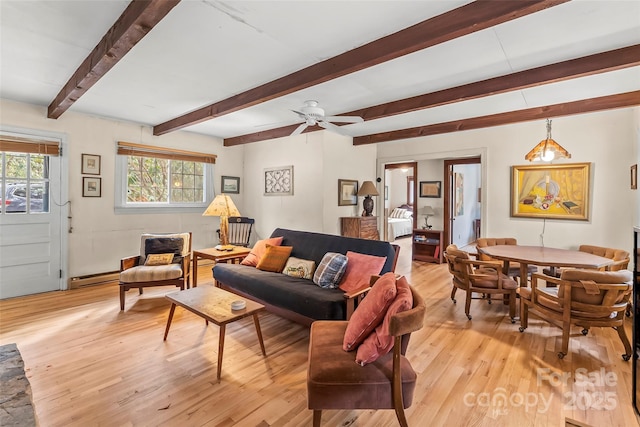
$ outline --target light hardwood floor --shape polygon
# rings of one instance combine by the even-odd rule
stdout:
[[[221,382],[215,382],[218,328],[177,307],[168,341],[162,340],[170,303],[162,296],[173,288],[147,289],[141,298],[134,290],[127,293],[126,312],[119,311],[117,283],[69,291],[44,294],[0,301],[0,344],[16,342],[23,356],[40,426],[311,426],[311,413],[306,406],[306,374],[308,329],[268,313],[260,317],[268,357],[262,357],[251,318],[228,325]],[[572,335],[569,354],[561,361],[555,356],[560,344],[560,331],[533,317],[524,334],[507,319],[507,307],[496,299],[493,304],[475,300],[472,304],[473,321],[466,320],[463,304],[454,305],[449,298],[451,287],[446,265],[411,262],[406,249],[396,271],[406,275],[426,300],[428,309],[424,329],[412,335],[408,356],[419,375],[413,406],[406,411],[411,426],[562,426],[567,417],[592,426],[638,426],[631,404],[631,364],[621,359],[623,347],[615,331],[595,328],[586,338],[576,329]],[[394,411],[323,411],[323,426],[397,426]],[[211,286],[210,267],[200,269],[199,284]],[[606,374],[606,384],[588,384],[587,373],[594,381],[596,374]]]

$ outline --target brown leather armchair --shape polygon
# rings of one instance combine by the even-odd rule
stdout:
[[[472,260],[467,252],[458,249],[456,245],[452,244],[446,248],[445,256],[452,278],[452,285],[451,300],[456,303],[455,295],[458,288],[466,291],[465,313],[471,321],[470,304],[472,299],[486,299],[491,303],[490,294],[502,294],[508,296],[509,310],[509,315],[512,323],[515,323],[516,301],[516,290],[519,286],[514,280],[502,273],[502,261],[488,261]],[[483,295],[478,298],[473,297],[474,292]]]
[[[311,326],[309,346],[307,385],[308,395],[308,407],[313,410],[313,427],[320,427],[322,410],[335,409],[395,409],[396,415],[401,426],[408,426],[403,408],[408,408],[412,403],[417,375],[405,355],[411,333],[422,328],[426,309],[424,300],[412,287],[413,308],[391,316],[389,330],[394,339],[393,350],[371,363],[361,366],[354,361],[354,352],[344,352],[343,341],[348,321],[316,321]]]
[[[536,274],[532,275],[531,288],[518,288],[521,304],[521,333],[528,327],[528,316],[530,311],[542,319],[562,329],[562,344],[557,356],[562,359],[568,352],[571,324],[581,326],[583,335],[587,334],[590,327],[611,327],[616,330],[625,348],[625,352],[622,356],[626,362],[631,356],[631,346],[624,330],[624,312],[633,289],[631,272],[626,270],[612,272],[592,270],[572,269],[564,269],[560,278]],[[551,287],[538,287],[538,280],[545,280]]]
[[[614,260],[613,264],[601,268],[600,271],[613,271],[626,270],[630,261],[629,252],[619,249],[603,247],[591,245],[580,245],[578,249],[579,251],[596,255]],[[544,268],[542,272],[546,275],[554,276],[558,278],[561,276],[562,269],[555,269],[555,272],[548,268]]]
[[[131,256],[122,259],[120,265],[120,276],[119,280],[120,296],[120,309],[124,311],[125,299],[125,292],[132,288],[138,288],[140,296],[144,287],[167,286],[175,286],[183,290],[189,286],[191,259],[191,242],[192,232],[187,233],[167,234],[142,234],[141,239],[140,255]],[[168,252],[174,255],[169,263],[163,262],[159,264],[150,262],[150,255],[162,255]]]

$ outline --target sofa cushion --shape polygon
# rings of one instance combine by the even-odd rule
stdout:
[[[260,270],[281,273],[290,255],[292,248],[291,246],[274,246],[267,244],[265,253],[260,260],[256,268]]]
[[[148,282],[175,279],[182,277],[182,269],[180,264],[168,264],[170,265],[152,266],[138,266],[127,269],[120,273],[120,282],[127,283]]]
[[[190,233],[156,234],[145,233],[141,235],[140,256],[140,265],[144,264],[146,260],[146,255],[145,250],[146,240],[150,238],[183,238],[183,245],[181,249],[181,253],[179,255],[183,257],[189,253],[189,243]],[[174,262],[176,261],[174,258]]]
[[[332,289],[337,288],[345,272],[347,264],[347,256],[333,252],[327,252],[318,266],[313,277],[313,282],[322,288]]]
[[[395,298],[385,313],[382,323],[375,328],[364,340],[357,348],[356,358],[356,362],[362,366],[373,362],[383,355],[386,354],[393,348],[395,337],[391,335],[389,328],[391,317],[396,314],[411,309],[413,305],[413,296],[409,285],[405,277],[403,276],[396,281],[397,293]]]
[[[395,259],[395,251],[393,246],[389,242],[383,241],[359,239],[327,234],[278,228],[272,232],[271,237],[283,237],[282,245],[293,246],[293,250],[290,256],[308,260],[313,260],[318,266],[326,252],[334,252],[346,255],[347,251],[352,251],[368,255],[383,256],[387,257],[385,264],[381,271],[382,274],[393,270],[393,266]]]
[[[260,240],[256,242],[254,246],[249,253],[241,262],[242,265],[246,265],[256,267],[262,257],[266,251],[266,245],[279,246],[282,242],[282,237],[275,237],[273,238]]]
[[[254,267],[228,263],[218,263],[213,268],[213,277],[226,288],[257,299],[273,306],[293,311],[311,319],[325,320],[346,319],[346,308],[344,294],[340,289],[324,289],[317,286],[310,280],[292,277],[283,274],[258,270]]]
[[[182,263],[182,252],[184,244],[184,239],[181,237],[150,237],[145,240],[145,251],[144,249],[145,259],[143,263],[146,266],[146,257],[152,254],[162,254],[173,253],[174,255],[172,263]]]
[[[305,260],[290,256],[287,261],[282,272],[284,274],[294,277],[312,280],[316,265],[314,261],[310,260]]]
[[[355,350],[358,345],[380,324],[388,308],[395,298],[397,293],[396,281],[394,273],[386,273],[375,282],[371,289],[357,307],[351,317],[344,336],[343,343],[343,350],[348,351]]]
[[[349,250],[346,255],[347,257],[347,264],[345,273],[340,283],[339,287],[345,292],[352,292],[368,285],[372,275],[379,275],[382,268],[387,258],[357,253]]]

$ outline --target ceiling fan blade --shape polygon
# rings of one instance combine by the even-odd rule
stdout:
[[[306,119],[306,114],[303,112],[302,112],[295,110],[289,110],[297,114],[300,118],[305,119]]]
[[[364,118],[357,116],[327,116],[323,119],[326,121],[334,122],[349,123],[355,123],[364,122]]]
[[[341,135],[345,135],[345,133],[337,126],[329,122],[325,121],[321,121],[317,124],[321,127],[330,131],[337,133]]]
[[[301,134],[307,127],[308,126],[306,122],[299,125],[292,133],[290,136],[293,136]]]

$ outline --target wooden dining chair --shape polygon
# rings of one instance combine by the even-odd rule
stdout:
[[[509,307],[509,315],[512,323],[515,323],[516,301],[516,290],[518,286],[517,282],[502,272],[502,262],[496,260],[488,261],[475,260],[471,259],[468,253],[459,249],[455,244],[450,244],[445,251],[445,256],[452,278],[452,285],[451,300],[456,303],[455,295],[457,290],[460,289],[466,292],[465,311],[467,318],[471,321],[470,304],[472,299],[485,299],[491,304],[491,294],[501,294],[507,296]],[[482,294],[482,297],[473,297],[474,293]]]
[[[231,216],[233,217],[228,217],[228,237],[230,245],[248,247],[250,243],[250,239],[253,225],[255,223],[255,219],[246,217]],[[220,239],[220,231],[218,228],[217,232]]]
[[[576,269],[564,269],[560,279],[554,277],[538,274],[532,275],[531,288],[518,288],[521,304],[521,323],[520,332],[524,332],[528,325],[528,313],[534,313],[541,319],[562,329],[561,350],[556,354],[561,360],[568,352],[571,325],[582,326],[582,334],[586,336],[590,327],[611,327],[617,331],[625,349],[622,357],[626,362],[631,357],[632,351],[624,326],[625,313],[628,299],[632,292],[632,272],[625,270],[612,272],[604,271]],[[539,286],[538,281],[546,281],[547,287]]]
[[[517,245],[517,239],[513,238],[478,238],[475,246],[479,248],[499,245]],[[518,278],[521,273],[521,267],[519,263],[514,261],[510,261],[508,271],[504,272],[510,277]],[[479,251],[478,252],[478,259],[482,261],[494,261],[495,259],[488,255]],[[527,266],[528,272],[528,276],[523,283],[525,285],[531,274],[537,272],[537,267],[532,265]]]

